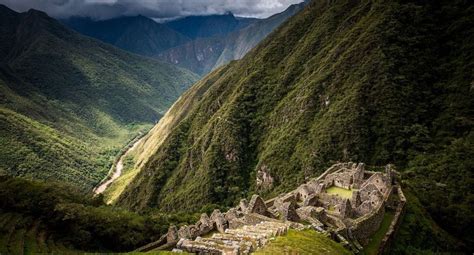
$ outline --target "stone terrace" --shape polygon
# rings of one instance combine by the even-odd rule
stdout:
[[[234,229],[226,229],[225,233],[215,233],[209,238],[205,238],[197,237],[194,241],[186,239],[181,239],[178,243],[176,248],[190,252],[210,254],[248,254],[265,245],[271,238],[286,234],[291,225],[289,223],[270,221],[263,221],[255,225],[247,225]]]

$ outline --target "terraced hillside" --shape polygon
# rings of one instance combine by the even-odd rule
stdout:
[[[344,1],[323,1],[315,0],[304,10],[284,24],[242,59],[215,71],[199,82],[179,100],[140,148],[145,148],[138,161],[141,167],[138,174],[119,197],[118,205],[138,211],[154,208],[169,212],[202,210],[211,205],[230,206],[254,191],[268,197],[292,189],[302,180],[319,175],[321,170],[336,161],[363,161],[373,165],[396,164],[402,173],[404,185],[417,196],[407,201],[418,204],[408,207],[408,220],[401,227],[417,238],[403,240],[399,248],[406,252],[467,250],[474,238],[471,226],[474,219],[471,212],[474,178],[470,170],[474,153],[472,82],[474,70],[473,28],[474,7],[466,1]],[[444,230],[457,237],[452,239]]]
[[[68,29],[44,13],[33,10],[23,13],[17,13],[0,4],[0,148],[0,173],[37,179],[61,180],[89,190],[105,176],[120,148],[140,132],[151,127],[162,115],[180,94],[196,80],[196,75],[188,71],[154,60],[127,53],[108,45],[80,35]]]
[[[194,219],[192,215],[186,217],[170,214],[154,214],[140,215],[116,208],[106,206],[102,201],[101,197],[92,197],[91,193],[83,193],[76,188],[67,185],[51,182],[47,183],[14,178],[0,175],[0,254],[27,254],[50,253],[61,254],[75,252],[124,252],[131,251],[158,238],[167,231],[169,224],[186,223]]]
[[[40,221],[24,217],[20,214],[8,213],[0,213],[0,232],[1,230],[0,239],[0,254],[35,254],[58,253],[68,253],[75,252],[71,248],[67,248],[62,244],[55,241],[45,228],[45,225]]]

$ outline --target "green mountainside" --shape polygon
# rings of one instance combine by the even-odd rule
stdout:
[[[371,165],[395,164],[402,173],[403,185],[412,192],[398,247],[400,252],[442,251],[471,248],[474,243],[473,225],[474,181],[472,168],[474,156],[473,110],[474,52],[474,6],[467,1],[387,1],[314,0],[300,13],[286,22],[243,58],[213,72],[186,92],[148,136],[141,148],[142,156],[136,156],[139,172],[118,199],[117,205],[139,211],[155,208],[169,212],[202,210],[210,206],[231,206],[241,198],[256,192],[269,197],[294,188],[308,178],[318,175],[336,161],[364,162]],[[257,186],[257,179],[263,171],[273,177],[273,182]],[[443,229],[456,237],[452,239]]]
[[[164,51],[157,55],[158,59],[166,61],[188,69],[196,73],[204,75],[218,67],[228,63],[233,60],[240,59],[248,52],[280,25],[285,21],[300,11],[306,3],[291,5],[288,9],[281,13],[276,14],[268,18],[256,21],[245,27],[224,35],[215,35],[211,37],[199,38],[176,47]]]
[[[66,28],[58,22],[41,12],[33,10],[23,13],[17,13],[0,4],[0,148],[0,173],[46,180],[61,180],[88,190],[104,178],[120,148],[141,131],[150,127],[152,123],[157,121],[180,94],[196,80],[196,75],[188,71],[174,67],[164,63],[130,54],[105,44],[80,35]]]

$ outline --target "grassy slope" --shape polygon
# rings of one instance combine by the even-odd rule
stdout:
[[[0,37],[0,54],[2,58],[0,68],[1,147],[0,158],[0,172],[33,178],[62,180],[79,186],[84,189],[90,189],[104,177],[119,150],[140,131],[149,128],[154,121],[158,120],[175,99],[196,79],[195,75],[185,70],[176,68],[160,62],[130,54],[70,31],[43,13],[35,11],[19,14],[2,6],[0,10],[2,14],[2,37]]]
[[[287,235],[277,237],[276,239],[272,241],[263,248],[255,252],[256,255],[267,254],[333,254],[335,255],[352,254],[345,249],[342,245],[337,243],[331,239],[313,230],[308,230],[300,231],[290,230]]]
[[[473,7],[463,1],[432,3],[412,1],[342,1],[332,1],[328,7],[326,1],[314,1],[304,11],[287,22],[243,59],[207,76],[196,88],[210,88],[198,96],[191,93],[184,96],[181,101],[195,101],[187,109],[171,108],[170,117],[185,110],[183,119],[175,123],[173,131],[166,133],[166,140],[154,149],[143,169],[120,197],[118,204],[136,210],[152,207],[167,211],[197,211],[207,204],[233,205],[240,198],[256,191],[268,197],[292,189],[308,177],[315,176],[335,161],[360,161],[376,165],[395,163],[402,170],[409,169],[403,174],[417,190],[416,195],[435,221],[465,242],[472,242],[472,216],[469,212],[472,207],[473,177],[469,168],[472,164],[472,84],[473,53],[472,42]],[[255,186],[255,174],[258,169],[266,169],[275,179],[272,189],[265,190]],[[440,244],[432,243],[434,249],[446,250],[456,248],[449,242]],[[427,239],[437,231],[429,230],[420,238]],[[436,194],[448,199],[439,201]],[[154,128],[163,132],[159,125]]]

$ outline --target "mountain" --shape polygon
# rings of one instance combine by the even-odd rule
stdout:
[[[243,58],[216,70],[197,83],[181,97],[147,136],[134,158],[136,175],[115,202],[119,206],[137,211],[153,208],[166,212],[199,211],[209,207],[235,205],[241,198],[257,192],[266,197],[294,189],[306,179],[317,176],[335,161],[365,162],[369,165],[395,164],[401,173],[408,200],[408,208],[393,250],[398,254],[468,250],[473,244],[473,184],[474,135],[473,130],[474,6],[466,1],[377,1],[314,0],[301,12],[286,22]]]
[[[175,20],[165,23],[165,25],[176,31],[189,37],[193,39],[216,36],[224,36],[232,32],[243,28],[251,24],[256,21],[256,19],[248,18],[237,18],[230,12],[223,15],[192,16],[185,17],[177,20]]]
[[[154,56],[163,51],[190,41],[189,38],[171,29],[164,25],[158,23],[149,18],[140,15],[131,17],[121,17],[108,20],[99,21],[95,21],[89,18],[79,17],[72,17],[61,22],[80,33],[100,40],[125,50],[145,56]]]
[[[196,80],[196,75],[185,70],[154,60],[131,54],[71,31],[44,13],[33,10],[23,13],[16,13],[1,4],[0,10],[0,123],[0,173],[50,181],[57,180],[74,185],[83,190],[90,190],[105,176],[119,150],[132,138],[149,127],[160,118],[176,98]]]
[[[283,12],[272,16],[266,19],[256,21],[241,29],[236,30],[231,33],[223,35],[217,35],[210,37],[200,38],[170,49],[158,54],[158,58],[163,60],[191,70],[196,73],[204,75],[216,68],[225,64],[233,60],[240,59],[276,28],[285,21],[300,11],[306,3],[302,3],[293,5]]]

